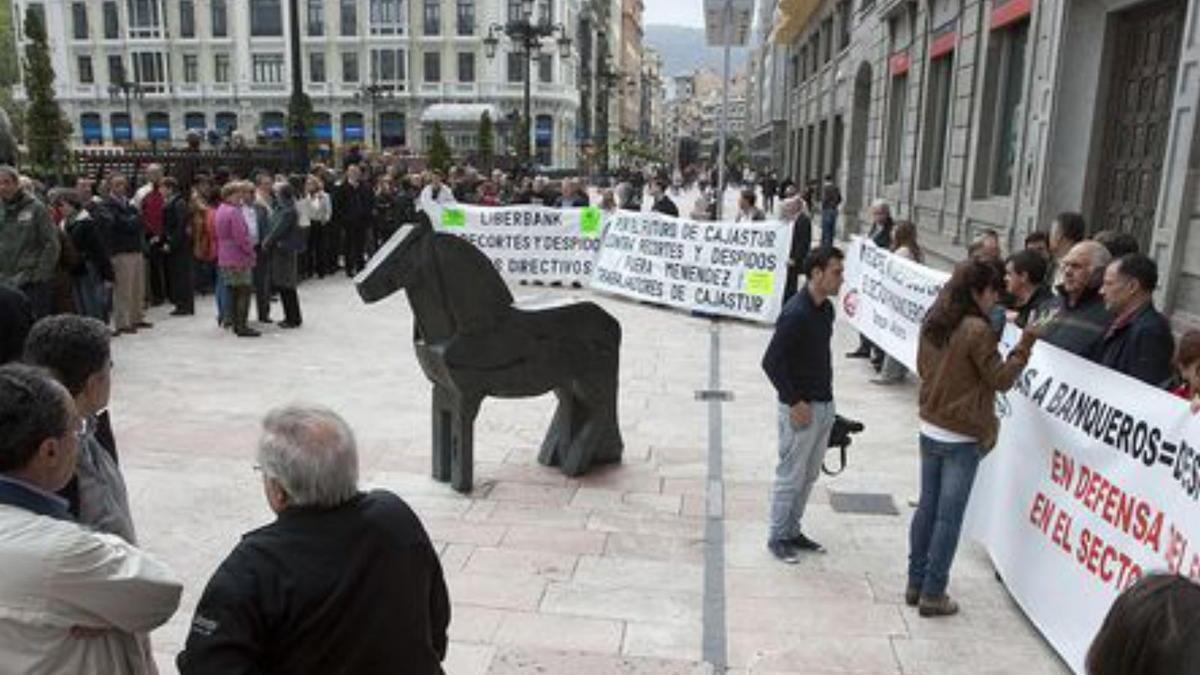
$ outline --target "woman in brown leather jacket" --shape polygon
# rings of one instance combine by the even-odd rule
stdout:
[[[973,260],[958,265],[922,324],[918,354],[918,369],[921,380],[920,399],[921,495],[910,529],[910,552],[906,603],[918,607],[922,617],[955,615],[959,606],[945,593],[965,511],[979,459],[995,445],[999,424],[994,411],[995,394],[1010,389],[1028,360],[1035,334],[1027,331],[1005,360],[998,353],[998,339],[987,318],[1004,286],[1004,279],[996,266]]]

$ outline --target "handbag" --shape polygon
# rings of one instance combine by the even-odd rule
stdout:
[[[847,449],[852,443],[852,436],[865,430],[865,426],[862,422],[835,414],[835,419],[829,437],[827,448],[838,448],[840,452],[840,464],[836,470],[831,470],[825,461],[822,462],[822,472],[829,476],[837,476],[846,470],[848,459]]]

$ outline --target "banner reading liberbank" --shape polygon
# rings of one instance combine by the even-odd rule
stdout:
[[[1039,341],[1016,387],[1000,399],[1002,422],[998,445],[981,464],[968,510],[965,532],[985,545],[1011,593],[1076,673],[1083,674],[1086,652],[1117,594],[1151,571],[1178,572],[1200,583],[1200,438],[1200,416],[1192,415],[1182,400]]]
[[[600,253],[590,282],[591,288],[643,301],[712,314],[770,323],[776,319],[780,310],[792,230],[789,224],[778,222],[704,222],[670,217],[655,213],[619,212],[606,218]]]
[[[537,206],[479,207],[464,205],[424,205],[437,231],[454,234],[468,240],[490,258],[502,277],[516,281],[582,284],[589,278],[600,242],[602,218],[598,208],[562,209]]]
[[[916,372],[916,360],[919,331],[922,320],[950,275],[893,254],[865,238],[855,236],[846,252],[846,269],[842,297],[843,314],[857,330],[912,371]]]

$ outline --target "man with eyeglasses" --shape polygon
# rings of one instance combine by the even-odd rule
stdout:
[[[1113,319],[1100,292],[1104,271],[1112,257],[1101,244],[1090,240],[1075,244],[1061,260],[1062,281],[1057,287],[1057,302],[1052,315],[1042,333],[1042,339],[1060,348],[1085,358],[1098,360],[1104,338]]]
[[[115,454],[97,437],[100,425],[98,417],[108,406],[111,389],[111,369],[110,334],[105,325],[97,320],[76,315],[59,315],[43,319],[34,325],[26,341],[25,362],[45,368],[71,393],[85,432],[81,438],[76,475],[60,495],[68,499],[71,513],[82,523],[99,531],[117,535],[133,545],[137,542],[124,479],[118,467]]]
[[[80,437],[86,433],[70,393],[44,371],[27,365],[12,364],[0,367],[0,571],[0,666],[7,673],[142,673],[155,671],[146,635],[175,614],[182,588],[166,565],[117,536],[100,533],[72,521],[66,500],[56,495],[75,473]]]

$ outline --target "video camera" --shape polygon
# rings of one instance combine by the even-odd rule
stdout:
[[[830,470],[823,461],[822,466],[822,471],[829,476],[836,476],[843,472],[847,465],[847,449],[852,443],[852,436],[865,431],[865,426],[862,422],[839,415],[835,415],[834,423],[831,430],[827,448],[840,448],[840,466],[835,470]]]

